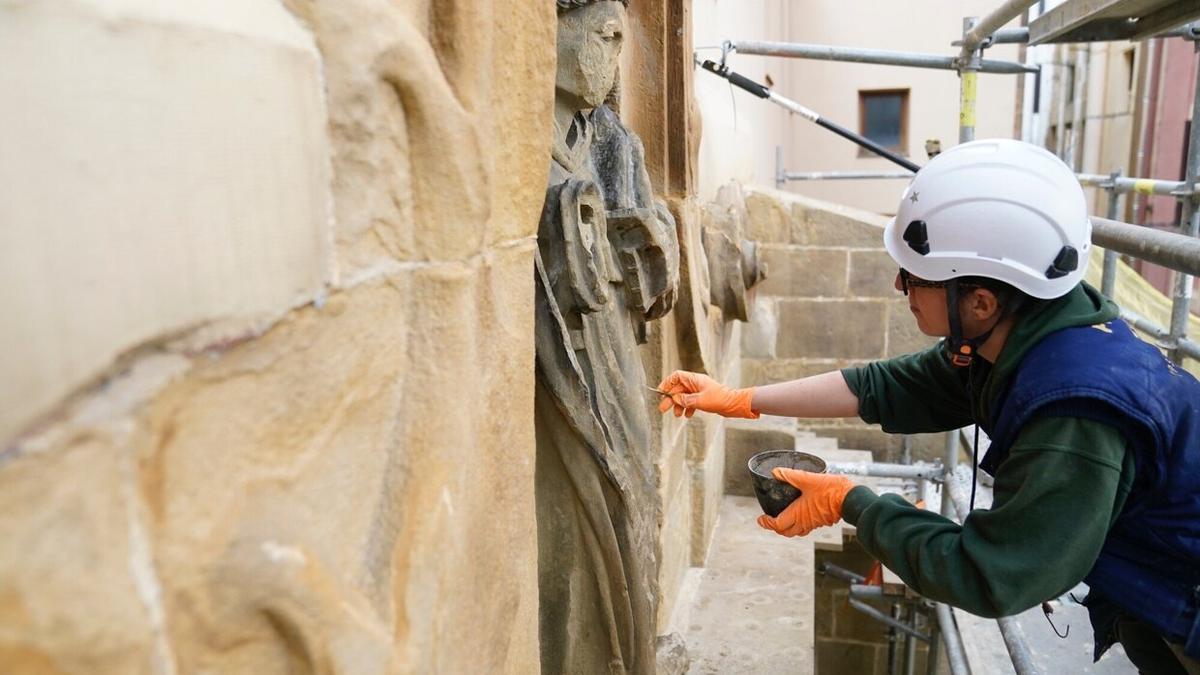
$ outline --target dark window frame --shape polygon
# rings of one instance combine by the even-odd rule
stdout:
[[[899,145],[885,147],[903,156],[908,156],[909,134],[909,117],[911,88],[888,88],[886,89],[864,89],[858,90],[858,131],[860,135],[866,136],[867,125],[866,114],[866,100],[872,97],[900,95],[900,102]],[[857,157],[872,157],[877,155],[868,149],[859,147]]]

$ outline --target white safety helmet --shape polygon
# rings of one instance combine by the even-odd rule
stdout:
[[[1090,255],[1091,227],[1084,194],[1073,172],[1056,156],[1042,148],[1016,140],[994,139],[965,143],[945,151],[921,168],[904,192],[895,218],[887,224],[884,236],[886,249],[899,266],[920,278],[938,282],[967,275],[1001,280],[1038,299],[1062,297],[1083,278]]]

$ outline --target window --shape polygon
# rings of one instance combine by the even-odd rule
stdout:
[[[1127,90],[1132,91],[1134,87],[1134,76],[1135,54],[1135,50],[1131,48],[1123,52],[1124,71],[1126,75]]]
[[[891,150],[907,155],[907,130],[909,89],[892,90],[859,91],[859,110],[860,134]],[[864,157],[874,155],[868,150],[860,148],[859,155]]]

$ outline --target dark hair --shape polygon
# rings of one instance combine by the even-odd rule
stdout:
[[[988,290],[995,296],[1004,316],[1012,316],[1021,310],[1036,306],[1041,300],[1029,295],[1006,282],[986,277],[974,276],[957,277],[960,286],[971,288],[980,288]]]

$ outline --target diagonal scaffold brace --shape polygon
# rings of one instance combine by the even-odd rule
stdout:
[[[773,91],[766,86],[733,71],[723,64],[718,64],[711,60],[705,60],[701,65],[702,69],[728,80],[732,84],[758,97],[772,102],[856,144],[873,152],[914,173],[920,170],[919,165],[869,139],[824,118],[814,111]]]

